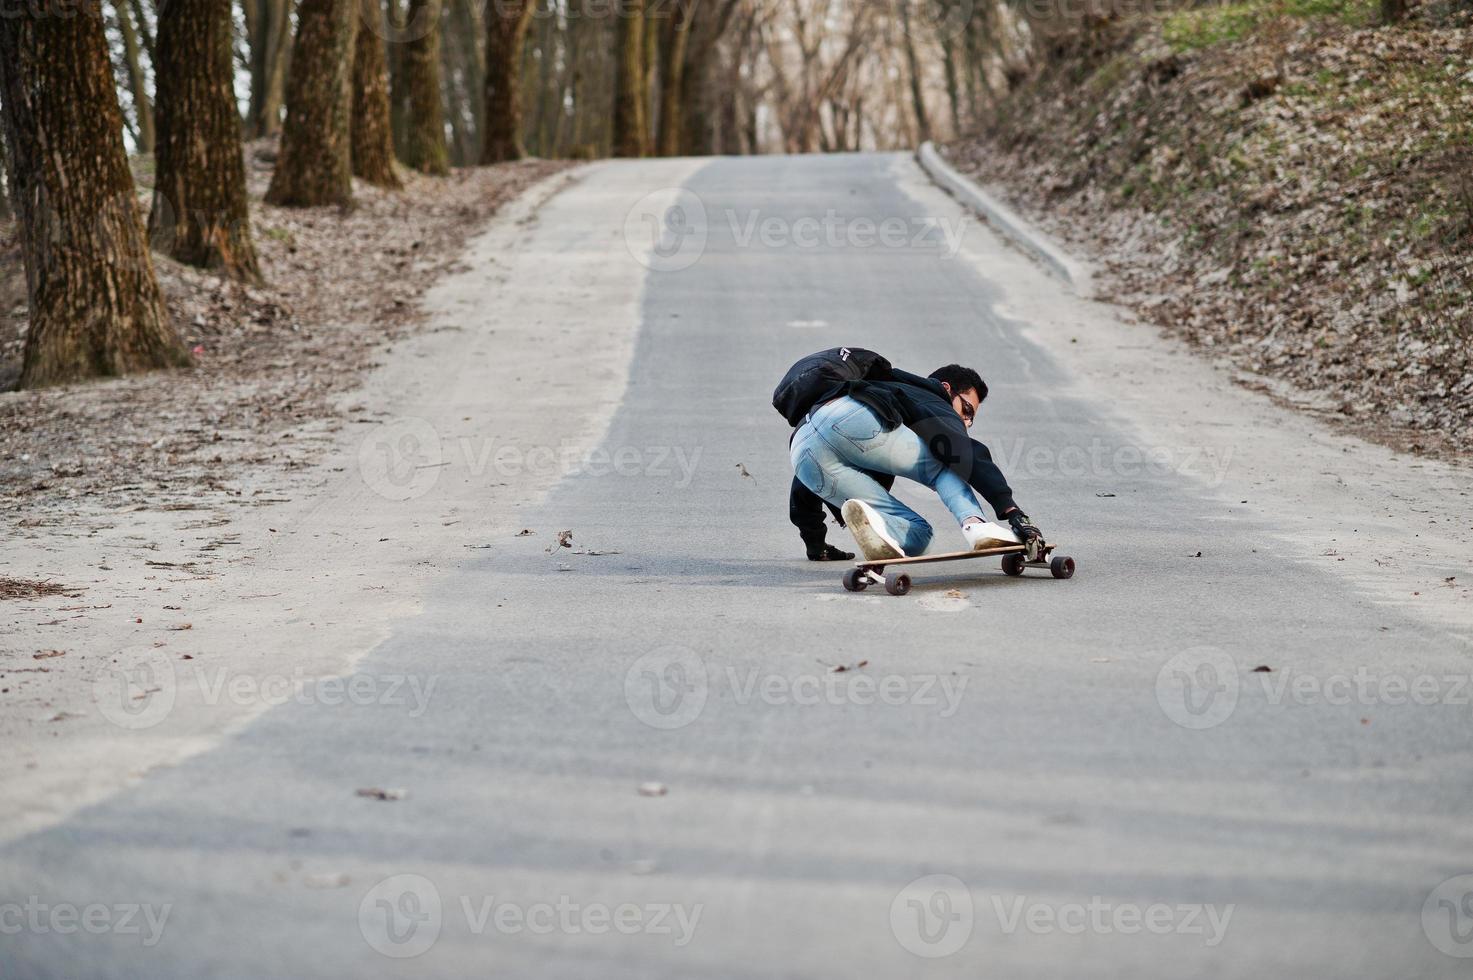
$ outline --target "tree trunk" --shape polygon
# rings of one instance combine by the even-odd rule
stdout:
[[[911,0],[899,0],[900,8],[904,50],[906,57],[912,105],[915,116],[919,140],[922,144],[931,140],[931,125],[925,102],[921,70],[913,36],[910,6]]]
[[[353,174],[376,186],[399,190],[403,186],[393,166],[394,156],[390,115],[388,75],[384,39],[384,18],[380,0],[360,0],[360,21],[357,32],[353,67],[351,133],[351,157]]]
[[[678,156],[681,151],[681,126],[683,118],[685,61],[691,26],[692,3],[700,0],[678,0],[663,27],[660,70],[661,88],[657,154],[669,157]]]
[[[408,0],[408,34],[403,51],[403,74],[407,112],[404,162],[413,169],[429,175],[442,176],[449,172],[448,150],[446,144],[440,85],[439,24],[440,0]]]
[[[521,159],[525,154],[522,137],[521,85],[522,54],[527,31],[535,6],[535,0],[492,0],[486,11],[486,64],[484,88],[484,132],[480,160],[483,165]]]
[[[618,7],[616,54],[618,60],[613,111],[612,154],[617,157],[639,158],[646,155],[648,145],[646,107],[647,102],[644,43],[645,37],[645,0],[630,0]]]
[[[292,0],[241,0],[248,14],[246,18],[251,68],[250,100],[245,125],[246,137],[253,139],[279,133],[290,49]]]
[[[960,92],[954,43],[950,37],[942,41],[945,81],[954,137],[960,137],[964,132],[960,104]]]
[[[122,138],[122,122],[101,19],[87,14],[61,18],[38,6],[20,6],[0,18],[0,112],[8,145],[9,187],[19,217],[26,267],[30,319],[19,386],[26,388],[188,363],[188,356],[169,323],[140,220]]]
[[[478,144],[473,142],[474,119],[467,120],[464,110],[471,95],[465,89],[464,57],[452,25],[454,10],[453,6],[447,8],[440,41],[440,52],[442,117],[448,121],[450,135],[448,147],[451,166],[468,166],[474,159],[474,149]],[[473,97],[479,97],[478,91]]]
[[[126,5],[115,0],[113,4],[117,22],[123,43],[125,60],[134,109],[138,152],[145,154],[154,153],[156,138],[154,109],[150,100],[146,75],[143,69],[141,48],[131,12]]]
[[[0,173],[6,182],[4,187],[0,187],[0,220],[8,221],[15,215],[11,205],[11,191],[8,159],[9,155],[7,151],[3,134],[3,123],[0,123]]]
[[[155,192],[149,230],[153,246],[187,265],[218,269],[241,280],[259,281],[259,270],[250,232],[239,118],[234,92],[231,42],[232,18],[230,0],[167,0],[167,16],[160,18],[157,37],[158,143]]]
[[[403,72],[405,40],[402,29],[405,22],[406,14],[402,0],[385,0],[389,29],[386,33],[387,60],[389,75],[389,95],[392,141],[397,156],[402,160],[406,135],[406,104]]]
[[[351,126],[351,83],[358,0],[300,0],[298,27],[287,87],[287,116],[283,130],[280,152],[266,200],[278,206],[350,205],[352,199]]]

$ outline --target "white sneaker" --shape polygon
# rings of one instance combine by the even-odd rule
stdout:
[[[1022,543],[1012,528],[986,521],[963,526],[962,530],[971,550],[978,551],[1018,545]]]
[[[852,499],[845,502],[841,511],[845,524],[855,539],[866,560],[872,561],[891,560],[906,557],[900,545],[888,531],[880,514],[870,505],[858,499]]]

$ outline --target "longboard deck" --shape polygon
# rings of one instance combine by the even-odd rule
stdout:
[[[916,556],[894,559],[856,562],[856,567],[867,570],[881,570],[887,567],[906,565],[924,564],[1027,553],[1024,545],[1012,545],[998,548]],[[1050,545],[1045,547],[1045,559],[1055,549]]]
[[[909,593],[912,584],[910,575],[906,571],[894,570],[898,566],[939,563],[989,557],[1003,557],[1002,570],[1009,577],[1020,576],[1027,569],[1047,569],[1055,579],[1071,579],[1075,570],[1075,560],[1066,556],[1054,556],[1054,546],[1045,544],[1043,553],[1037,561],[1026,560],[1027,547],[1020,544],[988,549],[918,556],[888,560],[860,561],[846,572],[843,578],[844,588],[850,592],[862,592],[871,584],[882,584],[891,595],[901,596]]]

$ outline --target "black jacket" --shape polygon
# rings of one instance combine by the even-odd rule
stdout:
[[[967,427],[955,410],[941,382],[892,368],[888,380],[865,380],[849,382],[836,395],[847,394],[869,407],[889,430],[901,424],[908,426],[922,438],[935,456],[964,479],[1000,516],[1017,506],[1007,481],[985,445],[970,438]],[[790,518],[806,542],[812,545],[824,542],[823,501],[795,478],[790,493]]]

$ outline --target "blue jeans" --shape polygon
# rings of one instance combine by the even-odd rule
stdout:
[[[925,519],[894,497],[865,471],[886,473],[914,480],[934,489],[960,524],[972,518],[984,519],[976,498],[963,478],[952,472],[928,450],[919,436],[903,425],[887,432],[871,409],[847,395],[824,404],[813,410],[797,431],[791,445],[791,458],[797,478],[817,495],[838,508],[851,498],[868,503],[880,513],[891,536],[899,542],[907,555],[921,555],[932,540],[933,530]]]

